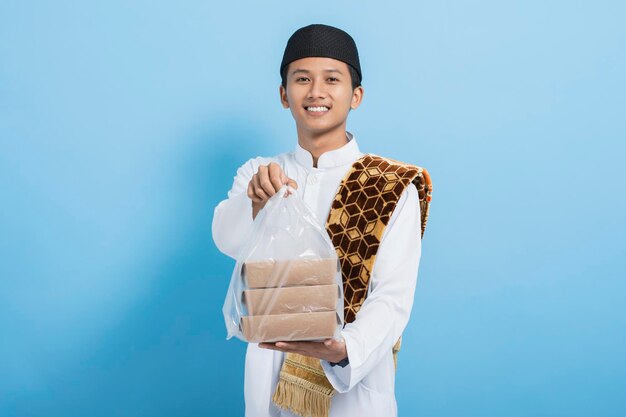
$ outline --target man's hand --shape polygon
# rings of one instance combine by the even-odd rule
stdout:
[[[258,347],[269,349],[296,353],[307,356],[313,357],[335,363],[344,359],[348,356],[345,343],[343,340],[327,339],[322,342],[286,342],[264,343],[260,343]]]
[[[284,184],[288,184],[297,190],[297,184],[294,180],[287,177],[278,163],[272,162],[267,165],[263,165],[259,166],[257,173],[253,175],[251,180],[248,185],[247,194],[252,201],[253,211],[253,220],[258,213],[265,205],[268,199],[276,193]]]

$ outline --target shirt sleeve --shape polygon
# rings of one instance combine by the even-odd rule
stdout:
[[[212,234],[214,242],[218,249],[223,253],[235,260],[239,250],[242,246],[252,229],[253,218],[252,217],[252,202],[247,193],[248,185],[253,175],[257,172],[259,163],[257,159],[254,158],[249,160],[241,166],[238,169],[231,188],[227,194],[227,199],[221,201],[215,208],[212,223]]]
[[[341,393],[349,391],[358,383],[387,355],[391,353],[392,348],[404,330],[408,322],[413,303],[421,251],[421,228],[419,198],[416,187],[409,183],[397,204],[383,235],[377,254],[370,280],[370,292],[352,323],[348,323],[340,333],[345,341],[350,364],[343,368],[337,366],[333,367],[326,361],[320,360],[327,377],[335,389]]]

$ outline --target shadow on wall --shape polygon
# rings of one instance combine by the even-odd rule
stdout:
[[[127,279],[142,279],[149,283],[131,304],[123,315],[91,344],[95,347],[74,358],[71,364],[53,373],[41,392],[16,394],[13,408],[17,416],[28,410],[33,415],[150,416],[243,416],[243,369],[246,345],[237,339],[225,340],[226,332],[221,310],[235,261],[219,252],[212,241],[211,224],[214,207],[227,195],[238,167],[259,151],[257,144],[269,143],[270,139],[256,128],[242,126],[237,120],[205,125],[185,136],[174,145],[175,155],[167,155],[173,165],[167,167],[166,183],[157,185],[168,199],[177,199],[173,206],[180,212],[167,214],[168,225],[154,246],[165,250],[140,255]]]
[[[237,339],[225,340],[226,332],[222,315],[222,307],[235,261],[218,251],[212,240],[211,225],[214,207],[227,195],[238,167],[257,152],[260,147],[255,145],[271,140],[252,127],[242,127],[238,120],[205,126],[189,135],[190,139],[184,141],[175,169],[177,180],[172,196],[181,200],[179,223],[174,240],[178,243],[169,254],[154,254],[153,264],[145,268],[154,271],[154,289],[131,313],[102,347],[99,356],[110,359],[113,365],[95,389],[101,389],[101,383],[116,398],[126,398],[127,406],[121,404],[108,411],[135,410],[128,415],[173,416],[193,416],[204,415],[243,416],[243,368],[246,345]],[[162,236],[165,242],[173,236]]]

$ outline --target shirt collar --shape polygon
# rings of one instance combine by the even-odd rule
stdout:
[[[350,132],[346,131],[348,142],[339,148],[329,151],[323,153],[318,159],[317,169],[331,168],[352,163],[360,156],[360,151],[355,136]],[[315,169],[313,166],[313,157],[309,151],[301,147],[298,142],[294,152],[297,162],[307,168]]]

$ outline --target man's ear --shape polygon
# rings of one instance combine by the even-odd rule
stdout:
[[[280,84],[279,89],[280,98],[283,108],[289,108],[289,105],[286,93],[286,89],[284,88],[282,84]]]
[[[359,106],[362,101],[364,92],[364,88],[362,86],[358,86],[353,90],[353,94],[350,108],[353,110],[359,107]]]

